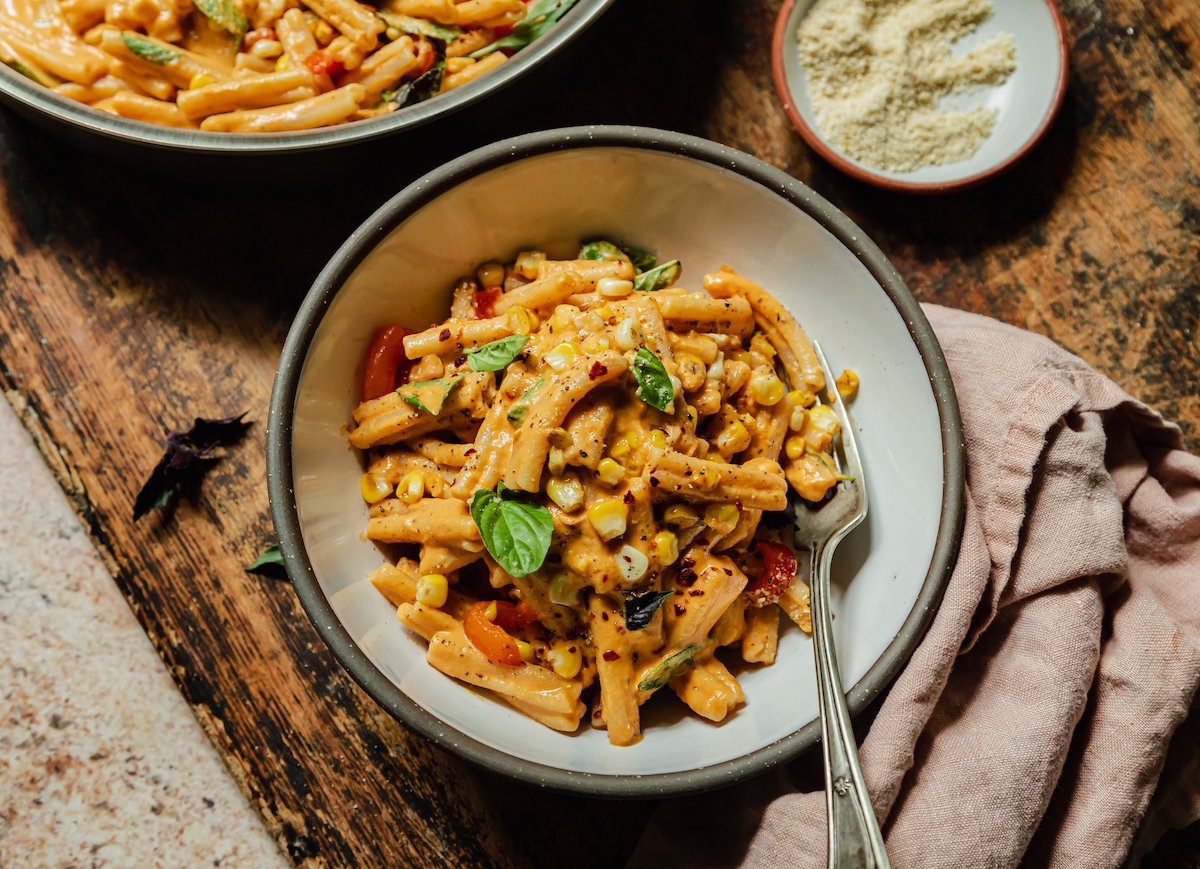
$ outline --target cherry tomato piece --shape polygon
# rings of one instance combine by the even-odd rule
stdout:
[[[487,319],[495,316],[494,305],[503,293],[499,287],[476,291],[473,301],[473,314],[476,319]]]
[[[404,355],[403,338],[412,331],[397,325],[389,325],[381,328],[376,332],[365,356],[362,390],[362,400],[367,401],[387,394],[408,381],[413,362]]]
[[[317,49],[304,58],[304,65],[315,75],[327,74],[331,76],[337,76],[346,70],[342,61],[329,55],[324,49]]]
[[[497,608],[497,612],[494,622],[506,630],[523,630],[538,621],[537,611],[528,601],[522,601],[515,605],[506,601],[495,601]]]
[[[790,586],[796,574],[797,562],[795,555],[789,548],[781,544],[765,541],[759,541],[754,544],[754,549],[763,561],[763,573],[747,585],[745,592],[752,606],[761,607],[776,602],[782,592]]]
[[[464,631],[471,644],[493,663],[508,666],[520,666],[522,662],[517,642],[499,625],[487,618],[486,612],[491,605],[498,602],[477,602],[469,608],[464,620]]]

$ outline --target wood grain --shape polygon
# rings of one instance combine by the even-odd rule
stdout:
[[[264,427],[271,380],[286,328],[312,278],[348,232],[402,185],[452,156],[505,135],[572,123],[636,123],[697,133],[754,153],[807,182],[846,211],[878,242],[920,298],[977,311],[1051,336],[1183,425],[1192,448],[1200,444],[1200,354],[1196,330],[1200,309],[1200,43],[1191,0],[1065,2],[1072,35],[1071,91],[1046,141],[1005,178],[972,192],[927,200],[886,193],[851,181],[816,159],[793,134],[774,96],[767,53],[776,1],[661,0],[656,4],[621,3],[553,74],[411,138],[339,156],[340,183],[327,183],[328,171],[302,170],[302,191],[281,184],[292,171],[266,164],[244,179],[194,168],[149,177],[134,165],[103,163],[5,115],[0,126],[0,383],[35,438],[139,619],[208,733],[283,848],[305,865],[615,865],[628,853],[653,804],[553,798],[480,772],[402,730],[347,678],[312,630],[288,584],[246,575],[242,568],[272,536],[265,490]],[[194,415],[227,415],[247,410],[257,422],[247,442],[231,450],[196,495],[171,514],[130,522],[135,491],[158,457],[163,429],[185,427]]]

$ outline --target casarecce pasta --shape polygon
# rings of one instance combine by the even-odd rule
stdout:
[[[810,632],[809,594],[787,541],[789,493],[820,502],[839,479],[831,453],[839,418],[818,398],[827,385],[805,334],[790,313],[761,287],[725,266],[704,276],[698,292],[677,285],[682,269],[634,248],[600,240],[584,244],[575,260],[553,260],[539,252],[522,252],[512,264],[486,263],[455,287],[449,320],[415,333],[396,325],[379,329],[366,356],[361,402],[348,437],[368,458],[360,489],[369,505],[366,537],[399,547],[370,580],[397,609],[398,620],[428,642],[427,662],[445,674],[491,692],[548,728],[574,732],[585,717],[616,745],[634,744],[641,736],[640,707],[665,687],[701,717],[720,722],[747,699],[726,662],[774,663],[781,611]],[[858,380],[848,371],[836,386],[848,395]]]
[[[384,0],[377,6],[352,0],[1,0],[0,5],[0,61],[62,95],[116,115],[162,125],[222,132],[273,132],[305,130],[378,116],[461,86],[499,67],[512,54],[557,22],[576,0]]]

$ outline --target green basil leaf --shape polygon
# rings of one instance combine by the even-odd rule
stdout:
[[[21,75],[32,80],[37,83],[47,87],[53,87],[61,82],[56,79],[54,79],[47,74],[41,73],[35,70],[18,60],[13,59],[4,61],[6,65]]]
[[[652,691],[661,688],[694,664],[696,654],[703,648],[702,644],[693,644],[671,655],[659,663],[637,686],[638,691]]]
[[[576,258],[584,260],[619,261],[632,262],[627,254],[617,244],[604,240],[595,240],[582,245]]]
[[[674,589],[660,592],[653,591],[627,597],[624,602],[625,622],[627,630],[640,630],[648,626],[654,613],[665,601],[669,597],[674,594]]]
[[[676,283],[681,275],[682,268],[679,260],[673,260],[646,271],[634,278],[634,292],[645,292],[654,291],[668,287]]]
[[[405,34],[433,39],[446,43],[454,42],[462,36],[464,31],[456,27],[439,24],[430,20],[383,11],[378,11],[377,15],[385,24],[389,28],[394,28]]]
[[[528,5],[525,16],[511,30],[507,35],[472,53],[470,57],[479,58],[501,49],[517,50],[526,46],[548,30],[574,5],[577,0],[535,0]]]
[[[512,335],[466,351],[468,366],[475,371],[498,371],[504,368],[514,360],[528,341],[528,335]]]
[[[275,566],[281,566],[284,564],[279,544],[277,543],[266,548],[251,565],[246,568],[246,572],[253,573],[263,572],[267,568]]]
[[[551,514],[545,507],[517,498],[501,484],[494,490],[481,489],[475,492],[470,509],[471,515],[480,532],[486,549],[500,566],[513,577],[520,578],[538,570],[544,562],[552,541],[553,521]]]
[[[638,386],[636,396],[652,407],[667,413],[674,413],[674,387],[669,375],[659,357],[643,345],[638,350],[633,361],[633,373]]]
[[[178,51],[150,40],[138,34],[127,31],[121,31],[121,37],[126,47],[135,55],[144,60],[161,65],[169,64],[177,60],[180,56]]]
[[[440,91],[444,75],[445,65],[445,60],[442,56],[430,69],[413,80],[405,82],[395,90],[383,93],[380,99],[381,104],[396,103],[398,108],[419,103],[437,95]]]
[[[621,245],[622,251],[627,255],[639,274],[647,271],[655,267],[657,261],[655,255],[643,249],[629,245]]]
[[[545,378],[541,378],[522,394],[508,411],[507,418],[509,422],[516,426],[520,426],[523,422],[537,393],[545,385]]]
[[[247,20],[237,5],[231,0],[195,0],[195,7],[217,27],[240,39],[245,34],[247,27]]]
[[[431,415],[437,415],[441,412],[447,398],[462,379],[462,374],[452,377],[407,384],[396,391],[404,401],[419,410]]]

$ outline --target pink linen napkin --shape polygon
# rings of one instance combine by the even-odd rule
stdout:
[[[924,308],[945,351],[961,405],[968,461],[965,528],[956,567],[930,630],[884,700],[861,748],[862,767],[896,867],[1104,867],[1124,864],[1153,795],[1156,831],[1200,818],[1200,709],[1187,721],[1200,679],[1200,460],[1183,451],[1179,430],[1049,340],[969,313],[928,305]],[[825,865],[824,793],[798,791],[794,771],[782,769],[735,788],[665,803],[652,820],[630,864],[636,866],[812,866]],[[1134,853],[1154,845],[1143,834]]]

